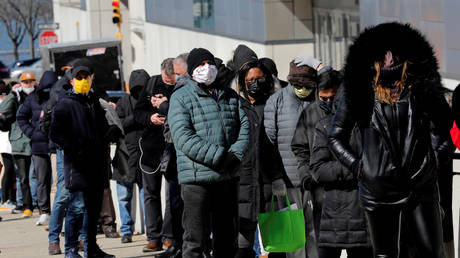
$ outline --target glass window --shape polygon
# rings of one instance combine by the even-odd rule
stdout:
[[[214,12],[214,1],[212,0],[193,0],[193,11],[194,23],[194,27],[197,28],[210,31],[213,31],[215,27]]]

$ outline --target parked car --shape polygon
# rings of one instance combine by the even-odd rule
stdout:
[[[40,57],[36,57],[38,58],[28,59],[19,60],[11,62],[9,66],[10,70],[12,70],[16,68],[25,66],[29,66],[39,60],[40,60]]]
[[[0,60],[0,79],[2,79],[9,78],[10,72],[9,68],[2,62]]]
[[[20,66],[15,68],[11,70],[10,74],[10,78],[14,80],[19,80],[19,78],[23,72],[30,72],[34,74],[37,81],[40,80],[41,77],[44,71],[43,70],[41,59],[39,59],[34,62],[33,62],[29,65]]]

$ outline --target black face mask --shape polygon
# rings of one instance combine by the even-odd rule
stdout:
[[[265,82],[261,82],[255,81],[253,82],[247,82],[247,91],[249,96],[255,99],[259,99],[264,96],[266,95],[267,83]]]
[[[333,101],[328,101],[318,100],[320,101],[320,105],[326,112],[330,113],[332,110]]]

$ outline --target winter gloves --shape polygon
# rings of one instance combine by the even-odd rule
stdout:
[[[317,69],[321,63],[321,61],[314,58],[315,57],[309,56],[304,56],[300,57],[297,57],[294,61],[294,62],[297,66],[297,67],[306,65],[312,68]]]
[[[277,179],[272,182],[272,191],[273,195],[280,196],[285,196],[287,191],[286,186],[283,180],[284,179]]]

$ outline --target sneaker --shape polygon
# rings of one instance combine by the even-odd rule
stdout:
[[[12,213],[15,214],[19,214],[23,213],[25,209],[24,208],[23,206],[15,206],[17,207],[13,208]]]
[[[163,241],[163,245],[162,246],[163,250],[167,250],[171,245],[172,247],[173,241],[169,239],[167,239]]]
[[[23,216],[21,217],[26,218],[32,217],[33,213],[30,209],[26,209],[25,211],[24,209]]]
[[[11,201],[9,200],[7,201],[2,204],[2,208],[12,209],[12,210],[16,208],[16,205]]]
[[[44,213],[40,215],[39,219],[36,223],[36,226],[47,225],[49,222],[49,216],[50,218],[49,214],[45,213]]]
[[[83,258],[82,256],[78,254],[78,250],[73,248],[70,251],[66,252],[64,258]]]
[[[53,243],[50,243],[49,246],[49,255],[57,255],[62,253],[60,247],[59,243],[57,242]]]
[[[120,236],[118,232],[114,231],[108,231],[104,233],[107,239],[108,238],[119,238]]]
[[[123,235],[121,238],[121,243],[131,243],[132,241],[132,235],[128,234],[127,235]]]

